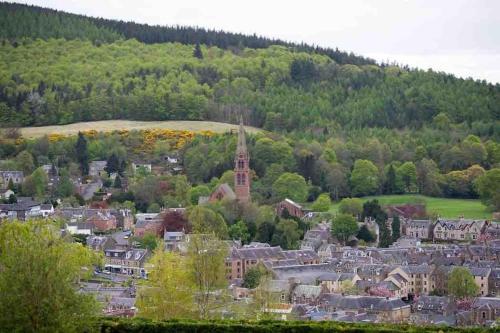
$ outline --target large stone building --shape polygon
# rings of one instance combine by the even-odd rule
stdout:
[[[403,234],[410,237],[420,239],[432,239],[432,230],[433,224],[431,220],[418,220],[408,219],[402,224],[403,230]]]
[[[486,226],[487,225],[485,221],[461,219],[457,221],[438,220],[435,225],[433,231],[434,240],[444,240],[467,241],[474,241],[478,240],[481,234],[483,233]]]

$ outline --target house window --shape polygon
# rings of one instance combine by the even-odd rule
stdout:
[[[486,317],[486,312],[482,312],[482,318],[485,319]]]
[[[464,239],[464,235],[462,234],[461,233],[461,238]]]

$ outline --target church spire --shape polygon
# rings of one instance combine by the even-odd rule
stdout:
[[[237,198],[240,202],[245,203],[250,201],[250,191],[249,156],[246,144],[245,130],[243,124],[243,119],[240,115],[240,123],[239,127],[237,147],[236,146],[235,163],[234,175],[235,193]]]
[[[246,139],[244,126],[243,123],[243,118],[244,117],[240,116],[240,121],[238,135],[237,152],[236,150],[237,155],[243,154],[246,155],[247,153]]]

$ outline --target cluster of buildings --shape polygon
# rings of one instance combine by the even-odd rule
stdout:
[[[500,317],[500,224],[482,220],[425,220],[425,207],[418,205],[388,207],[387,227],[391,232],[394,215],[400,216],[400,239],[389,248],[378,248],[379,234],[378,224],[370,219],[363,222],[375,236],[374,246],[354,247],[340,245],[332,236],[329,223],[319,223],[306,232],[298,250],[285,250],[278,246],[255,242],[245,245],[238,241],[228,241],[228,254],[225,261],[226,277],[235,302],[252,300],[256,295],[256,289],[243,288],[246,274],[254,268],[267,272],[258,287],[259,293],[267,295],[268,301],[264,310],[283,319],[324,320],[355,322],[368,322],[413,323],[418,325],[439,324],[454,326],[475,325],[494,326]],[[63,232],[84,236],[87,247],[102,254],[104,259],[103,271],[99,269],[94,273],[119,285],[112,287],[99,283],[86,282],[82,284],[82,292],[95,294],[103,304],[105,316],[132,316],[136,313],[134,283],[125,286],[131,278],[147,278],[148,274],[146,263],[151,254],[149,250],[141,247],[137,240],[147,234],[153,234],[163,238],[165,250],[185,253],[191,237],[185,230],[169,230],[165,228],[166,214],[172,213],[185,215],[185,208],[170,208],[157,213],[140,213],[133,215],[129,209],[79,208],[55,208],[28,198],[19,197],[16,202],[0,204],[0,219],[21,219],[52,216],[64,220]],[[250,180],[249,155],[246,145],[244,127],[240,125],[235,157],[234,188],[222,183],[208,197],[200,197],[199,204],[225,199],[236,200],[243,204],[250,202]],[[478,294],[466,303],[458,302],[448,295],[448,277],[456,267],[467,267],[478,288]],[[106,161],[92,161],[90,165],[91,182],[76,184],[79,194],[89,201],[102,186],[100,178],[106,171]],[[276,213],[309,221],[314,214],[289,198],[276,204]],[[9,187],[23,182],[23,172],[11,171],[0,171],[0,193],[5,202],[13,194]],[[132,163],[133,171],[155,172],[152,164]],[[177,159],[166,156],[173,173],[179,168]],[[57,178],[53,168],[45,167],[47,174],[52,175],[51,182],[56,184]]]
[[[254,291],[242,287],[245,272],[250,268],[258,266],[270,273],[271,279],[259,287],[269,292],[272,300],[269,312],[280,314],[283,319],[330,320],[357,322],[379,322],[458,325],[493,325],[500,316],[500,239],[466,244],[439,243],[423,245],[419,243],[411,246],[385,248],[359,247],[355,248],[329,243],[330,239],[324,232],[325,225],[321,225],[308,231],[303,242],[305,250],[287,251],[264,244],[255,243],[237,248],[233,247],[226,263],[227,272],[235,299],[251,298]],[[447,284],[449,274],[457,267],[466,267],[473,277],[478,289],[476,297],[466,306],[457,303],[448,295]]]

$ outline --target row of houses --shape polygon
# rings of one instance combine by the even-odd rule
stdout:
[[[406,219],[401,225],[402,230],[402,235],[419,239],[441,241],[475,241],[484,240],[486,236],[491,239],[495,239],[495,237],[490,237],[489,233],[500,233],[500,224],[482,220],[465,220],[467,219],[451,220],[439,219],[435,222],[428,220],[420,220]]]

